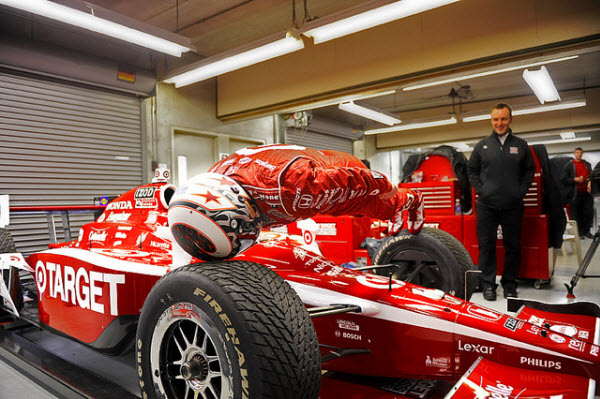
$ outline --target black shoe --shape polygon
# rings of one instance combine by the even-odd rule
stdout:
[[[483,289],[483,296],[485,300],[490,301],[495,301],[497,297],[496,291],[495,289],[491,287],[488,287]]]
[[[504,297],[507,298],[511,297],[514,298],[518,298],[518,294],[516,288],[512,287],[505,287],[504,290]]]

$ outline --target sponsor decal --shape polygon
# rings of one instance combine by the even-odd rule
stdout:
[[[138,208],[153,208],[153,209],[158,207],[158,202],[156,198],[146,198],[142,199],[135,199],[136,203],[135,207]]]
[[[595,345],[591,347],[590,352],[591,355],[594,356],[598,357],[598,355],[600,347]]]
[[[112,202],[106,206],[106,210],[124,210],[133,209],[132,205],[130,201],[114,201]]]
[[[499,382],[497,382],[495,386],[490,385],[486,385],[485,390],[490,393],[492,398],[503,399],[507,399],[511,398],[511,394],[514,389],[512,386],[508,386]]]
[[[307,230],[303,232],[303,239],[305,244],[307,245],[311,245],[314,241],[315,237],[313,232]]]
[[[155,193],[156,187],[141,187],[136,190],[134,195],[134,199],[138,199],[153,198]]]
[[[491,309],[481,308],[474,304],[470,304],[467,308],[467,312],[472,316],[483,320],[492,321],[497,321],[504,315],[501,313]]]
[[[336,236],[337,234],[337,224],[335,223],[318,223],[318,228],[316,232],[317,235],[328,236]]]
[[[118,226],[118,230],[123,231],[131,231],[133,227],[131,226]]]
[[[579,351],[583,351],[585,346],[583,342],[576,339],[571,339],[569,342],[569,348]]]
[[[578,336],[580,339],[584,339],[584,340],[589,338],[589,331],[583,330],[581,330],[578,332]]]
[[[551,340],[557,343],[561,344],[566,342],[566,338],[560,335],[556,334],[550,334],[549,336]]]
[[[152,211],[150,211],[146,220],[145,223],[150,224],[156,224],[157,222],[158,216],[158,212]]]
[[[438,383],[437,381],[431,380],[398,379],[386,383],[380,386],[380,389],[397,394],[406,396],[411,398],[426,399],[433,393]]]
[[[504,327],[514,332],[516,329],[520,329],[524,325],[524,321],[510,317],[504,322]]]
[[[389,279],[381,276],[372,275],[368,274],[364,274],[356,277],[357,282],[365,286],[378,289],[390,289]],[[404,284],[396,280],[392,280],[391,288],[398,288],[403,286]]]
[[[337,321],[336,319],[339,328],[354,331],[358,331],[360,330],[360,326],[353,321],[347,320],[338,319]]]
[[[308,194],[305,194],[300,196],[298,201],[297,208],[303,209],[307,209],[311,207],[313,204],[313,196]]]
[[[111,213],[106,220],[106,221],[111,222],[126,222],[132,214],[128,213]]]
[[[422,226],[436,229],[438,229],[440,228],[440,223],[424,223],[424,225]]]
[[[115,234],[115,238],[121,239],[125,239],[127,238],[127,234],[122,232],[118,232]]]
[[[269,162],[259,159],[255,159],[254,162],[259,165],[270,170],[270,171],[274,171],[276,168],[276,166],[269,163]]]
[[[362,336],[360,334],[343,331],[342,332],[341,337],[344,338],[354,340],[358,340],[358,341],[362,340]]]
[[[527,332],[531,333],[535,335],[539,335],[541,330],[540,327],[536,326],[529,325]]]
[[[165,250],[169,250],[171,249],[171,245],[169,243],[165,242],[160,242],[151,240],[150,242],[150,246],[158,248]]]
[[[94,242],[103,242],[105,241],[107,236],[107,232],[105,231],[91,230],[88,236],[88,240]]]
[[[253,160],[249,157],[243,157],[245,158],[240,158],[238,161],[239,164],[245,164],[250,162]]]
[[[533,358],[524,356],[520,356],[520,364],[526,364],[526,365],[539,367],[551,369],[560,370],[561,368],[561,361],[546,360],[537,358]]]
[[[105,304],[99,303],[96,299],[108,296],[109,300],[109,311],[111,315],[118,315],[118,298],[117,285],[125,283],[125,274],[103,273],[95,271],[88,271],[83,267],[75,268],[71,266],[48,262],[44,263],[40,260],[36,263],[35,274],[38,292],[41,296],[48,289],[48,297],[60,299],[64,302],[99,313],[106,314]]]
[[[446,357],[431,358],[430,356],[426,356],[426,360],[425,363],[426,367],[433,367],[446,369],[450,367],[450,358]]]
[[[240,346],[240,340],[234,325],[229,316],[224,310],[224,306],[221,304],[209,294],[197,286],[192,295],[199,297],[197,298],[205,302],[214,310],[227,332],[228,340],[233,346],[235,350],[237,360],[239,367],[241,378],[240,385],[241,383],[241,398],[250,398],[248,374],[248,365],[245,361],[245,355]],[[138,358],[141,358],[141,352],[138,352]],[[167,312],[163,312],[163,316],[167,315]]]
[[[115,246],[118,246],[122,244],[122,241],[120,240],[116,241],[112,244]]]
[[[303,249],[298,247],[294,247],[293,250],[293,252],[295,259],[299,259],[302,261],[304,261],[306,256],[307,256],[307,251]]]
[[[550,330],[567,336],[572,337],[576,335],[578,331],[576,327],[569,325],[551,325]]]
[[[459,340],[458,345],[459,352],[460,351],[467,352],[471,352],[483,354],[487,354],[491,355],[496,347],[479,344],[471,344],[467,343],[463,344],[461,340]]]
[[[545,320],[544,318],[539,318],[533,315],[532,315],[528,321],[530,323],[535,325],[539,327],[542,327]]]

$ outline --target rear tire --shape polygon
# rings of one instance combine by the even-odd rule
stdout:
[[[313,399],[318,397],[321,376],[320,355],[316,334],[305,306],[286,281],[268,268],[249,262],[232,261],[194,264],[176,269],[159,280],[148,296],[142,310],[136,337],[136,354],[142,397],[155,398],[199,398],[205,399],[230,398],[250,398]]]
[[[21,285],[20,285],[19,270],[15,268],[11,268],[10,270],[1,270],[4,281],[9,290],[13,302],[19,313],[23,306],[23,293]],[[0,253],[16,253],[17,251],[13,238],[8,230],[0,228]],[[6,314],[7,312],[0,310],[0,315]],[[0,308],[2,301],[0,298]]]
[[[421,262],[424,266],[411,282],[429,288],[435,288],[462,299],[469,300],[476,285],[476,276],[470,272],[468,276],[469,282],[465,298],[465,273],[474,268],[470,256],[464,247],[457,239],[447,232],[437,229],[424,227],[419,234],[411,234],[405,229],[399,234],[384,241],[373,257],[373,265],[395,264],[403,266],[403,271],[399,272],[397,268],[375,269],[376,274],[388,275],[391,271],[394,278],[405,280],[417,266]]]

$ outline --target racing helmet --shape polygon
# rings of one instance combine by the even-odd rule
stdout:
[[[261,230],[260,213],[254,201],[236,181],[224,175],[213,173],[204,173],[194,177],[177,189],[169,204],[168,219],[172,234],[176,242],[188,253],[196,258],[206,260],[227,259],[246,249],[256,242]]]

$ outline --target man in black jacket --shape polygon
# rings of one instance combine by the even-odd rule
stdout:
[[[512,109],[508,104],[500,103],[492,107],[491,116],[493,130],[492,134],[478,142],[475,146],[468,163],[468,171],[469,179],[478,196],[476,205],[477,223],[477,233],[479,244],[479,267],[482,271],[480,278],[484,298],[491,301],[496,300],[496,275],[497,271],[496,252],[497,229],[500,224],[502,228],[503,243],[506,252],[504,270],[501,281],[505,297],[517,297],[517,277],[520,269],[521,249],[520,245],[521,227],[524,208],[523,199],[534,177],[535,165],[531,151],[526,141],[513,135],[510,126],[512,119]]]
[[[571,218],[577,222],[579,236],[583,238],[593,238],[590,231],[594,216],[593,205],[593,199],[587,190],[587,181],[592,169],[590,163],[582,158],[584,151],[580,146],[574,150],[575,159],[565,165],[563,172],[563,183],[572,190],[570,208]]]

